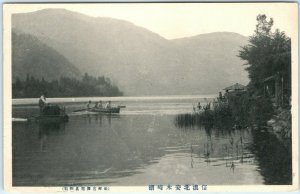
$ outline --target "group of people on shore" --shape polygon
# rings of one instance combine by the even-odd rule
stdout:
[[[95,104],[96,105],[92,106],[92,102],[90,99],[86,106],[88,108],[86,109],[97,108],[111,108],[111,101],[108,101],[104,106],[103,103],[101,100],[99,102],[95,102]]]

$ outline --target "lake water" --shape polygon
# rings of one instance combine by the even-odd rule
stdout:
[[[180,97],[141,97],[131,98],[127,97],[111,98],[104,98],[103,100],[111,99],[114,105],[126,105],[119,115],[112,115],[90,114],[86,112],[72,112],[85,107],[88,98],[49,99],[50,102],[54,102],[66,107],[69,117],[69,122],[58,124],[27,122],[23,119],[38,114],[37,99],[21,100],[13,100],[12,152],[13,156],[13,186],[54,186],[77,185],[89,185],[146,186],[150,184],[191,184],[223,185],[284,184],[291,184],[291,152],[279,142],[276,137],[263,129],[254,131],[249,128],[237,130],[227,130],[210,127],[177,127],[174,123],[175,114],[191,112],[198,101],[204,104],[210,101],[212,96],[182,96]],[[91,98],[96,101],[100,98]]]

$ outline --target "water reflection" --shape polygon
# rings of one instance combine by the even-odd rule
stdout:
[[[152,133],[148,133],[148,128],[143,125],[144,121],[147,123],[148,117],[143,117],[137,122],[132,122],[131,117],[120,118],[120,116],[114,115],[95,115],[91,114],[70,117],[70,122],[65,125],[61,124],[37,124],[33,123],[26,127],[26,123],[17,123],[13,127],[14,144],[17,149],[13,150],[14,184],[19,185],[35,184],[40,185],[62,185],[67,183],[72,184],[81,184],[88,180],[92,182],[114,182],[105,180],[104,178],[114,179],[119,177],[130,176],[134,174],[138,174],[140,169],[149,164],[155,163],[154,159],[163,156],[163,151],[153,147],[152,141],[155,137]],[[29,143],[39,142],[39,153],[45,153],[42,155],[36,153],[36,146],[28,145],[21,140],[21,138],[27,138],[31,135]],[[39,180],[34,182],[30,179],[24,178],[22,174],[27,174],[29,178],[33,175],[39,176]],[[21,161],[24,156],[23,153],[27,153],[26,160]],[[35,160],[42,161],[36,164]],[[24,137],[19,136],[25,132]],[[35,163],[35,167],[31,166],[32,163]],[[163,144],[162,140],[159,144]]]
[[[100,127],[104,125],[105,126],[111,126],[112,122],[112,119],[119,119],[120,117],[120,115],[114,114],[86,114],[81,117],[85,118],[86,123],[91,124],[94,122],[99,124]]]
[[[284,143],[277,138],[275,134],[271,133],[266,130],[254,130],[253,133],[254,140],[252,145],[251,143],[251,149],[255,155],[258,161],[260,168],[260,173],[263,175],[265,184],[292,184],[292,156],[291,149],[292,149],[290,140]]]
[[[199,155],[203,157],[207,165],[218,166],[223,165],[234,173],[237,166],[249,163],[251,164],[258,165],[257,171],[260,172],[264,179],[264,184],[292,184],[292,164],[291,144],[290,140],[284,140],[290,143],[280,141],[274,133],[269,132],[263,128],[255,129],[246,128],[240,129],[228,128],[224,127],[220,128],[214,127],[208,124],[200,126],[179,126],[183,131],[192,130],[201,130],[205,132],[206,136],[206,141],[203,145],[203,151]],[[193,158],[196,149],[191,146],[191,166],[194,167],[195,157]]]
[[[200,127],[179,127],[173,124],[174,116],[153,114],[149,115],[121,115],[83,114],[75,114],[70,116],[69,123],[61,124],[13,123],[13,186],[49,186],[72,185],[147,185],[155,182],[159,184],[188,184],[204,183],[211,184],[264,184],[261,175],[268,176],[270,168],[266,166],[264,172],[260,172],[266,159],[260,159],[264,156],[258,155],[264,151],[256,147],[261,144],[259,138],[254,137],[258,134],[253,134],[251,129],[236,129],[223,127],[217,128],[208,123]],[[22,110],[18,109],[20,116]],[[272,182],[271,177],[268,182]]]
[[[47,148],[47,143],[48,137],[52,135],[53,136],[63,135],[64,133],[65,127],[65,123],[57,122],[47,123],[47,122],[45,123],[38,123],[38,129],[39,127],[38,133],[38,137],[40,141],[40,149],[42,152],[46,152]]]

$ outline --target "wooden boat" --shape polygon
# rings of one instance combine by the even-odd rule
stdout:
[[[87,111],[91,112],[104,113],[106,114],[119,113],[120,113],[120,108],[122,107],[118,106],[118,107],[104,108],[92,108]]]
[[[51,123],[68,122],[69,117],[68,116],[66,113],[64,108],[61,108],[57,105],[47,105],[40,114],[41,115],[35,116],[29,119],[30,120],[35,120],[36,122]]]

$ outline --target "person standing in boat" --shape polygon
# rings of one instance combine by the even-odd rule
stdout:
[[[44,109],[47,104],[46,98],[44,93],[42,93],[41,98],[40,96],[39,100],[40,114],[42,114]]]

